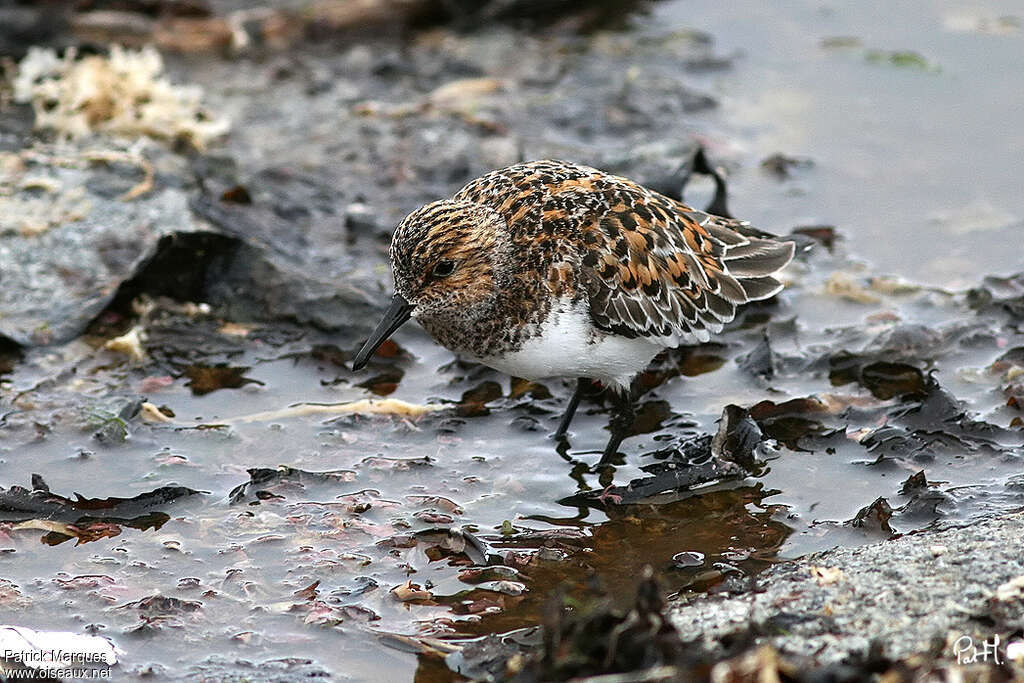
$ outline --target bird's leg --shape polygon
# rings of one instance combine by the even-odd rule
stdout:
[[[578,378],[574,392],[571,397],[554,436],[557,441],[563,439],[568,429],[580,402],[583,393],[589,385],[590,381],[586,378]]]
[[[613,411],[609,426],[612,433],[597,467],[608,465],[615,456],[622,441],[629,435],[635,419],[635,411],[631,390],[619,391],[612,389]]]

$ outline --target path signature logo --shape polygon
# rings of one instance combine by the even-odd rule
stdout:
[[[1015,641],[1008,643],[1002,648],[1000,644],[1000,638],[998,634],[989,639],[976,644],[971,636],[965,635],[959,637],[953,644],[953,651],[958,665],[991,662],[996,665],[1001,665],[1005,659],[1016,660],[1024,657],[1024,641]]]

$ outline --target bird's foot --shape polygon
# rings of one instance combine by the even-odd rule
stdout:
[[[614,483],[609,483],[597,498],[602,504],[609,500],[612,504],[620,504],[623,496],[616,494],[610,492],[614,487]]]

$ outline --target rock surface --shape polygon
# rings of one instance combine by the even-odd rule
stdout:
[[[984,641],[1000,636],[1000,660],[1005,659],[1008,638],[1024,624],[1020,584],[1024,581],[1024,557],[1021,553],[1021,536],[1024,531],[1024,514],[1016,514],[963,527],[932,533],[926,532],[854,548],[837,548],[774,567],[756,577],[757,587],[750,592],[729,596],[703,596],[671,609],[670,615],[683,640],[697,640],[712,651],[723,651],[723,642],[753,633],[759,642],[769,643],[784,656],[809,657],[821,665],[868,657],[869,651],[893,660],[926,651],[955,663],[958,639],[968,635],[980,653]],[[967,648],[966,639],[958,647]]]
[[[51,145],[54,130],[32,132],[33,114],[27,105],[6,105],[0,120],[0,279],[0,335],[24,347],[73,340],[134,278],[134,293],[162,294],[211,304],[221,314],[252,320],[291,320],[341,332],[354,342],[363,335],[391,283],[383,258],[393,225],[419,204],[449,195],[478,174],[528,158],[571,158],[627,175],[672,194],[681,191],[683,171],[696,147],[689,117],[716,105],[714,98],[694,89],[679,64],[716,57],[708,36],[694,32],[663,32],[648,36],[609,32],[584,37],[570,31],[526,39],[512,27],[501,23],[471,34],[439,28],[416,33],[407,44],[388,38],[350,42],[333,51],[314,44],[289,54],[268,53],[265,59],[210,60],[199,70],[178,55],[165,54],[168,75],[156,74],[165,89],[199,94],[211,120],[230,122],[231,132],[195,149],[169,140],[128,140],[88,135]],[[199,233],[225,235],[217,263],[192,277],[167,269],[160,271],[173,286],[143,271],[175,241]],[[197,253],[185,263],[210,258],[209,252]],[[497,3],[509,13],[516,3]],[[622,68],[626,53],[634,70]]]

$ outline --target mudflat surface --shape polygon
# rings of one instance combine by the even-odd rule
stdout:
[[[639,5],[602,22],[569,12],[558,17],[315,31],[291,44],[163,53],[164,74],[176,86],[199,85],[208,119],[230,121],[228,132],[197,147],[156,136],[95,134],[67,141],[34,129],[32,108],[0,97],[0,570],[0,597],[10,624],[105,635],[125,651],[119,674],[153,679],[256,677],[447,680],[455,676],[445,654],[476,637],[537,626],[561,590],[568,604],[584,595],[594,574],[619,602],[628,603],[645,566],[707,626],[679,628],[703,641],[708,664],[726,653],[719,639],[753,610],[756,623],[782,624],[786,611],[751,592],[729,600],[696,597],[749,579],[771,594],[796,586],[792,642],[763,634],[791,655],[862,653],[861,625],[889,634],[910,613],[921,626],[967,628],[949,600],[975,608],[1016,566],[993,562],[1015,546],[985,546],[985,532],[1011,541],[1014,519],[991,521],[1022,508],[1024,279],[1018,244],[1024,207],[1014,169],[1024,138],[1005,116],[1021,108],[1021,28],[1012,3],[969,11],[928,2],[888,9],[797,2],[782,9],[669,1]],[[392,226],[418,204],[448,195],[482,172],[527,158],[566,157],[678,194],[698,145],[726,172],[731,213],[804,244],[778,299],[749,308],[717,340],[663,354],[640,379],[639,413],[608,492],[592,468],[606,439],[607,407],[600,395],[586,397],[566,450],[549,439],[571,390],[568,382],[525,383],[456,359],[410,324],[359,374],[346,366],[391,294],[386,252]],[[948,565],[950,586],[921,581],[900,592],[898,579],[871,566],[907,544],[906,569],[927,578]],[[726,444],[746,443],[747,470],[723,459],[713,443],[724,416]],[[811,563],[837,563],[846,578],[821,587],[801,573]],[[40,44],[87,44],[71,22],[39,34]],[[711,196],[698,178],[684,192],[699,207]],[[834,604],[840,615],[833,629],[815,609]],[[950,535],[946,542],[915,535],[879,542],[923,529]],[[949,547],[929,564],[924,543]],[[214,17],[246,7],[214,3]],[[779,564],[837,546],[836,554]],[[28,46],[4,35],[16,57]]]

